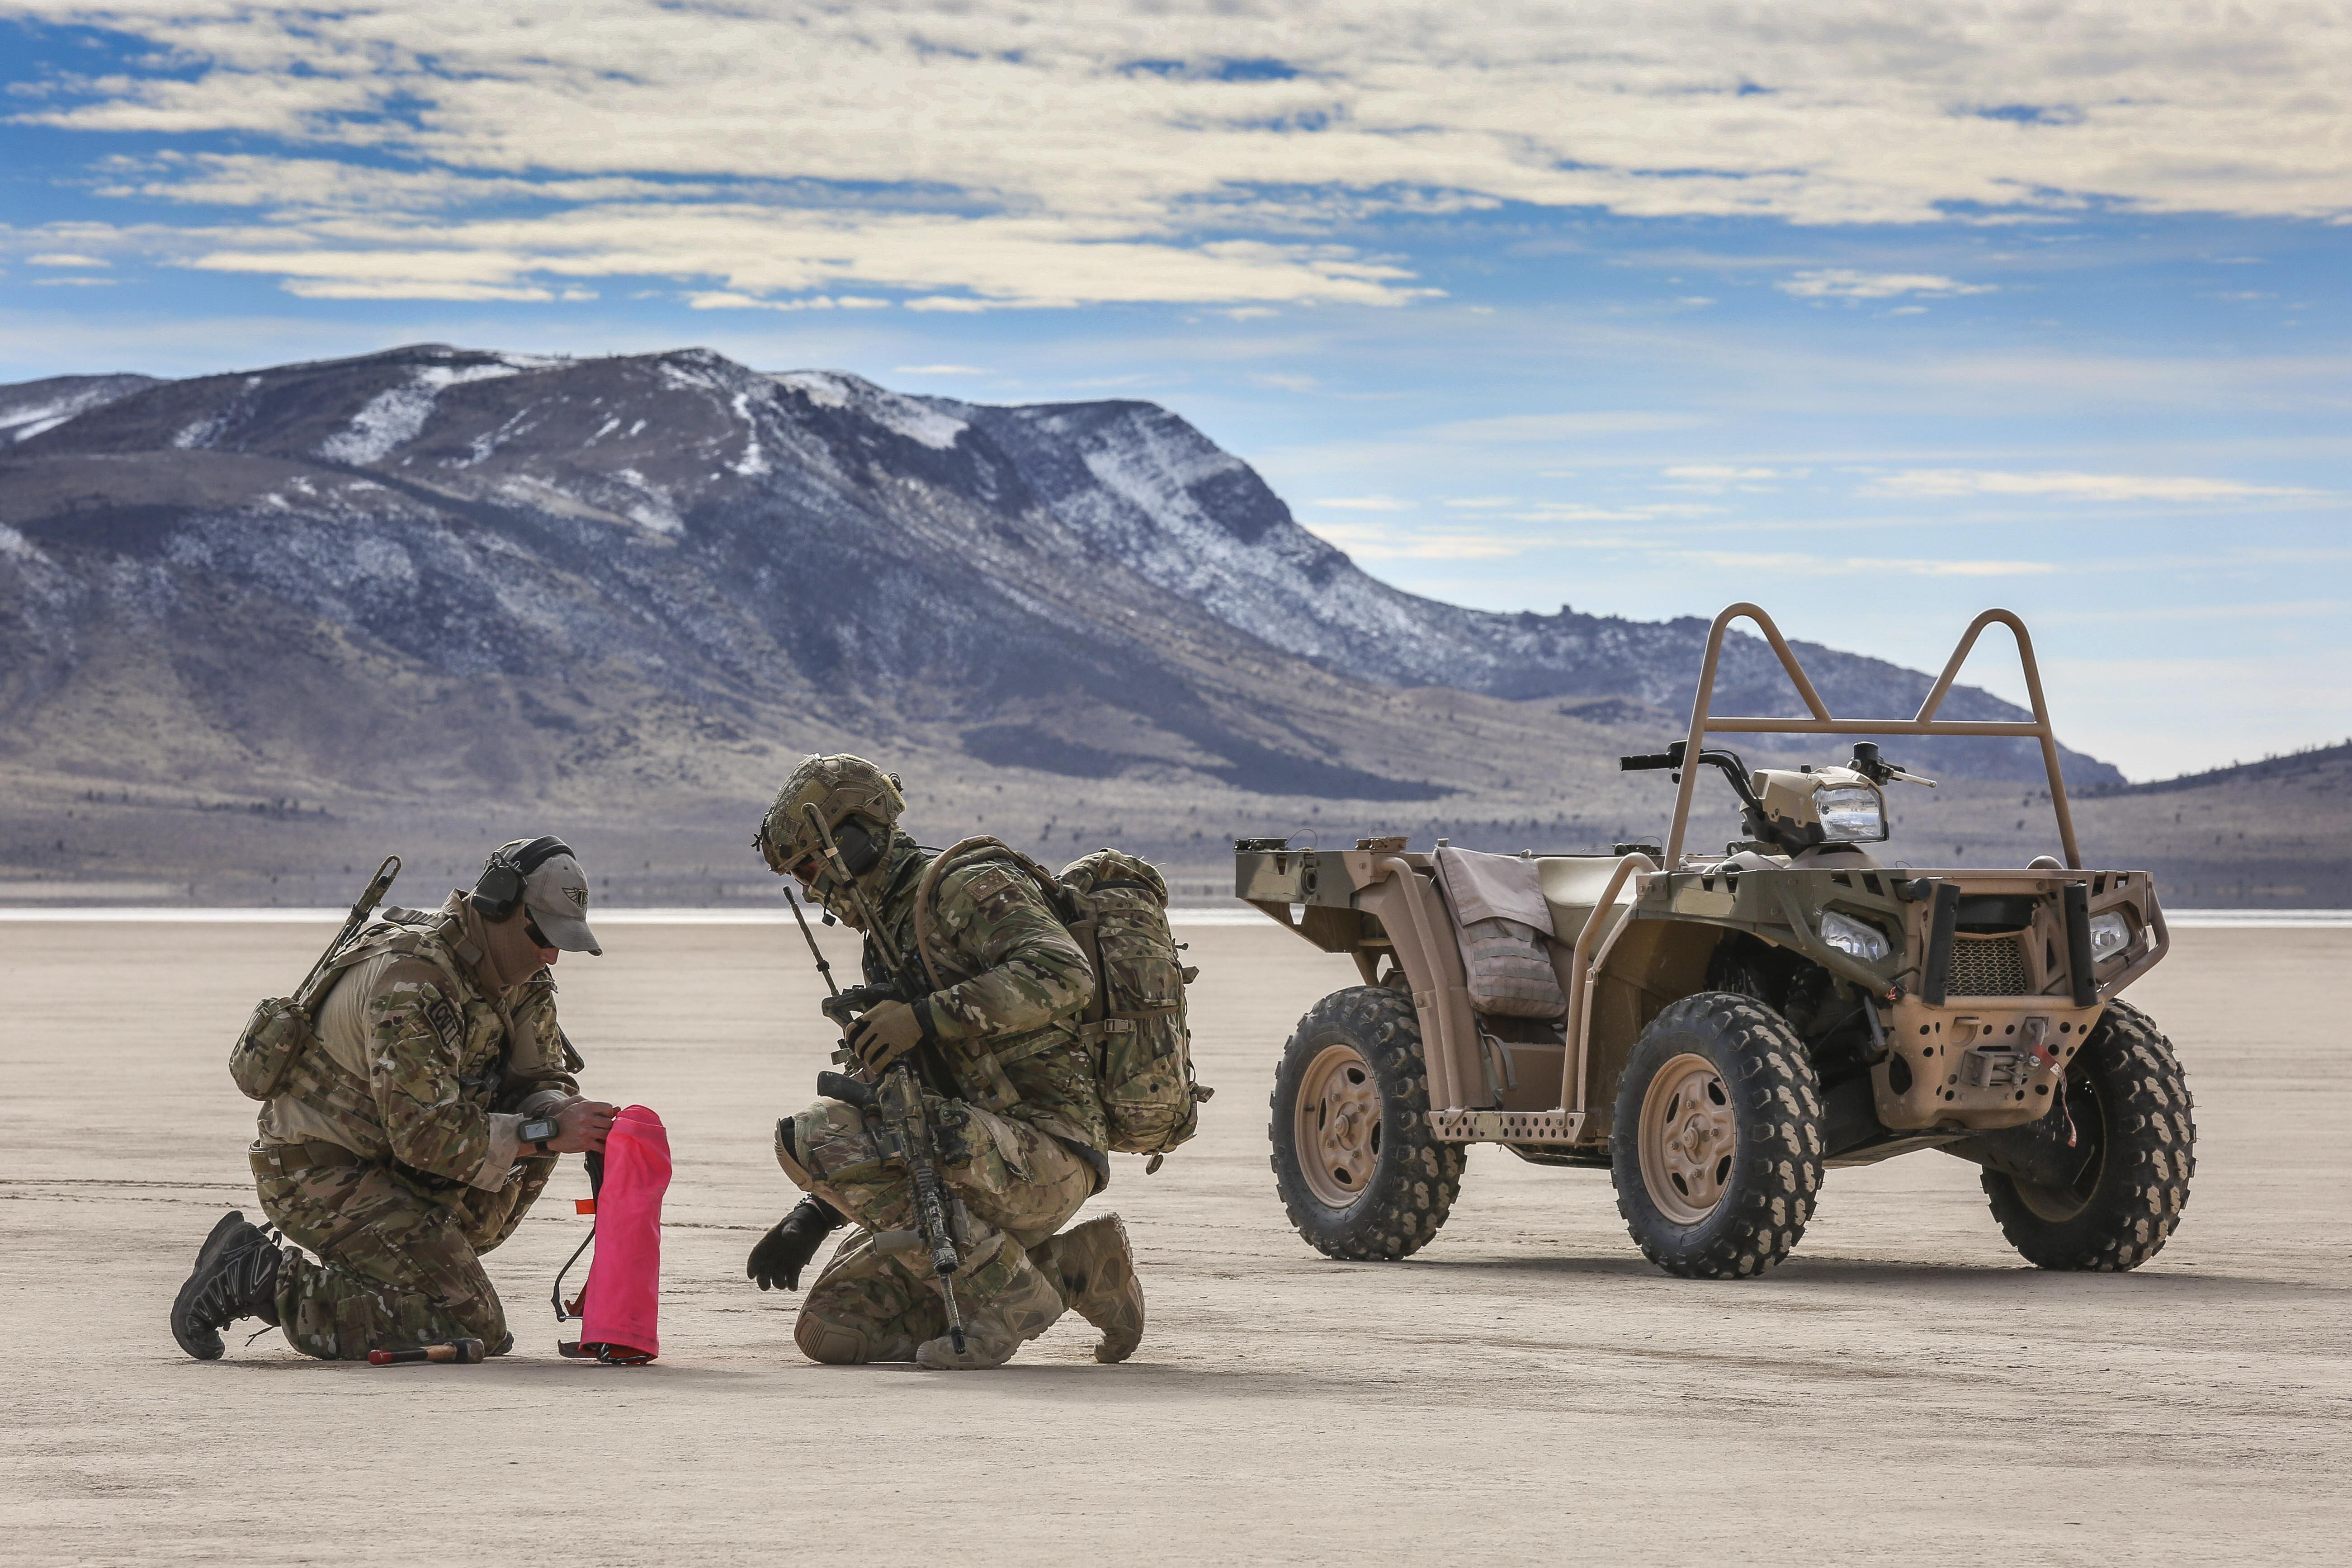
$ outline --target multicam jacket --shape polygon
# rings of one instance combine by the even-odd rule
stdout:
[[[573,1073],[581,1064],[557,1024],[552,977],[543,968],[500,996],[491,996],[480,971],[484,935],[461,893],[436,912],[395,910],[362,932],[352,951],[366,954],[338,975],[315,1013],[318,1044],[301,1058],[285,1089],[262,1108],[258,1122],[261,1145],[324,1142],[387,1163],[428,1190],[501,1188],[517,1159],[520,1121],[561,1108],[578,1094]]]
[[[985,862],[949,869],[939,880],[926,924],[940,987],[929,993],[929,1010],[940,1040],[924,1047],[925,1061],[953,1095],[1097,1152],[1110,1140],[1092,1047],[1080,1038],[1077,1018],[1093,996],[1095,981],[1088,959],[1029,878],[1012,865]],[[900,955],[919,986],[929,987],[915,938],[917,894],[933,858],[902,834],[894,834],[892,847],[867,885],[880,887],[875,910],[889,952]],[[866,978],[877,983],[894,978],[877,942],[869,935],[863,958]]]

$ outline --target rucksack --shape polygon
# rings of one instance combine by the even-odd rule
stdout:
[[[1058,876],[1001,841],[983,836],[961,841],[933,861],[918,890],[915,924],[918,950],[935,986],[940,983],[940,967],[932,951],[931,911],[939,883],[946,872],[989,861],[1007,862],[1026,873],[1087,957],[1097,981],[1094,996],[1079,1020],[1080,1036],[1094,1050],[1112,1152],[1152,1155],[1148,1171],[1197,1131],[1198,1106],[1214,1092],[1194,1079],[1184,989],[1199,972],[1183,964],[1167,919],[1166,882],[1150,862],[1114,849],[1098,850],[1069,864]]]

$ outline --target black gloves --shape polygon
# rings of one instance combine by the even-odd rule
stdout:
[[[824,1201],[809,1195],[762,1237],[750,1252],[746,1273],[764,1292],[780,1285],[788,1289],[797,1289],[801,1271],[812,1259],[825,1237],[845,1223],[844,1216]]]

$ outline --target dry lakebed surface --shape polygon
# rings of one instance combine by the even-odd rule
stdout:
[[[1933,1152],[1831,1175],[1818,1215],[1792,1260],[1760,1282],[1686,1283],[1649,1268],[1622,1231],[1604,1172],[1544,1170],[1478,1147],[1449,1226],[1406,1264],[1340,1264],[1313,1254],[1284,1221],[1266,1162],[1266,1098],[1279,1046],[1304,1008],[1354,973],[1267,924],[1191,928],[1196,1051],[1215,1097],[1198,1139],[1153,1176],[1125,1157],[1096,1205],[1127,1215],[1146,1278],[1150,1323],[1133,1362],[1099,1367],[1075,1317],[994,1373],[807,1365],[789,1335],[796,1298],[751,1287],[743,1255],[793,1199],[769,1152],[774,1117],[807,1100],[831,1043],[797,935],[775,925],[613,925],[605,958],[565,957],[560,1002],[596,1097],[655,1107],[672,1136],[661,1361],[635,1371],[561,1362],[547,1293],[555,1267],[584,1234],[576,1158],[491,1268],[519,1340],[513,1355],[482,1367],[373,1367],[303,1361],[272,1331],[200,1365],[173,1347],[165,1311],[213,1218],[253,1200],[242,1154],[253,1121],[223,1068],[228,1041],[254,999],[299,978],[330,924],[0,922],[0,1047],[9,1087],[0,1172],[0,1283],[9,1364],[0,1382],[0,1560],[10,1562],[647,1563],[1813,1561],[2342,1562],[2352,1531],[2352,1097],[2345,1068],[2348,930],[2189,930],[2135,996],[2171,1034],[2196,1092],[2200,1165],[2183,1226],[2154,1263],[2127,1277],[2047,1275],[2006,1248],[1967,1164]]]

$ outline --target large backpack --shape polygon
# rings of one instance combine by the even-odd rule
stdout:
[[[1198,1106],[1214,1092],[1193,1078],[1184,992],[1198,972],[1183,965],[1167,918],[1165,880],[1149,862],[1114,849],[1101,849],[1072,862],[1056,877],[1033,859],[992,837],[977,837],[956,844],[932,862],[918,892],[915,924],[918,951],[935,987],[941,978],[932,932],[937,886],[947,872],[987,861],[1005,862],[1025,871],[1086,953],[1097,980],[1094,997],[1079,1019],[1080,1036],[1094,1050],[1112,1152],[1151,1154],[1150,1168],[1197,1131]]]

